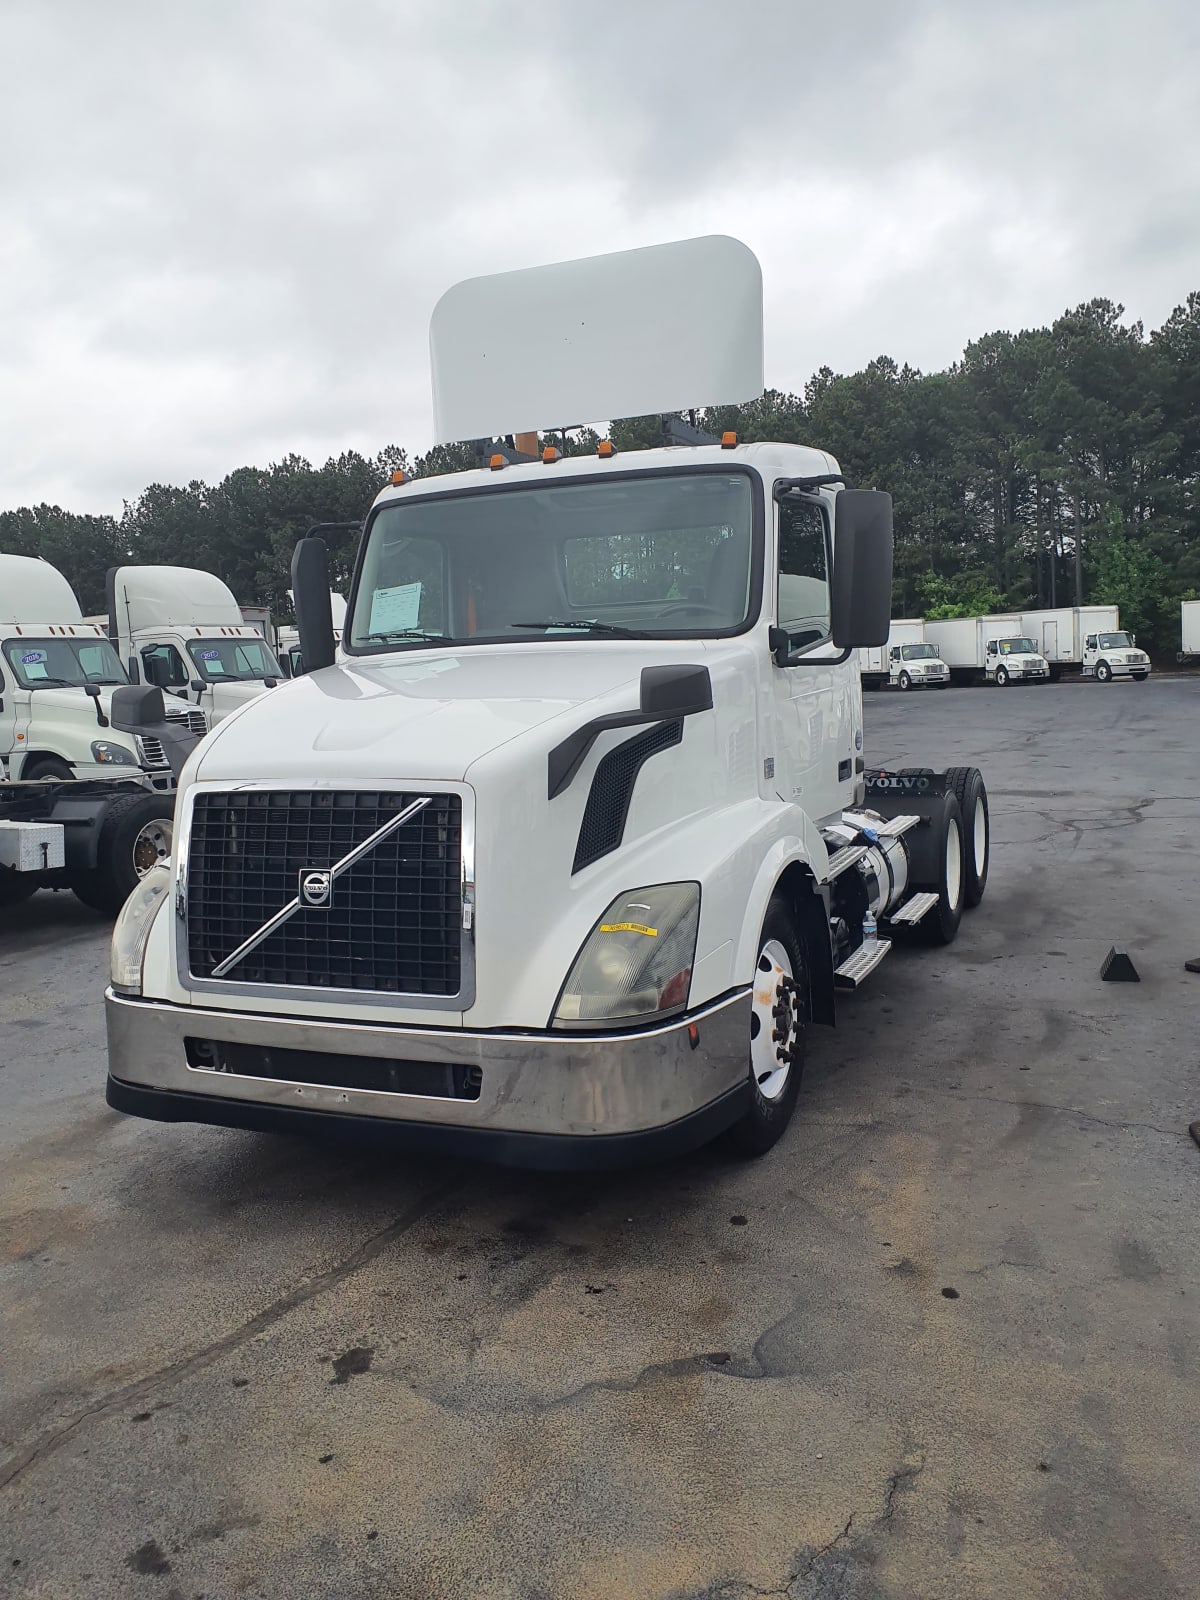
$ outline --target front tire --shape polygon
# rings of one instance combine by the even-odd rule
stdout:
[[[1009,680],[1009,674],[1005,668],[1001,667],[996,671],[995,679],[997,686],[1003,688],[1008,686]]]
[[[30,780],[39,779],[50,779],[73,780],[76,776],[71,767],[62,759],[52,755],[36,756],[22,767],[21,778]]]
[[[1097,664],[1096,671],[1096,676],[1098,681],[1106,683],[1111,681],[1113,676],[1112,670],[1107,662],[1102,661]]]
[[[148,870],[169,860],[173,838],[173,795],[135,795],[119,799],[111,805],[101,825],[97,848],[97,867],[72,879],[71,889],[85,905],[106,915],[116,915],[130,893]]]
[[[785,897],[776,893],[768,905],[760,938],[753,993],[749,1053],[750,1104],[743,1118],[730,1129],[730,1139],[737,1151],[748,1156],[761,1156],[779,1140],[792,1117],[799,1093],[804,1061],[806,1028],[811,1014],[809,968],[791,906]]]
[[[906,672],[901,672],[898,681],[898,685],[901,690],[910,690],[912,681],[910,675]]]

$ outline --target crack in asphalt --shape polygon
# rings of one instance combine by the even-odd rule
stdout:
[[[948,1091],[955,1093],[959,1098],[976,1100],[1008,1106],[1054,1112],[1072,1116],[1119,1131],[1141,1129],[1176,1139],[1187,1137],[1186,1129],[1170,1129],[1144,1122],[1132,1120],[1109,1120],[1079,1108],[1034,1100],[1013,1099],[983,1094],[966,1094],[959,1091]],[[917,1092],[941,1092],[926,1089],[922,1086],[918,1086]]]
[[[365,1240],[350,1256],[323,1272],[301,1280],[299,1284],[244,1323],[200,1349],[104,1395],[43,1432],[0,1463],[0,1489],[7,1487],[31,1466],[62,1446],[83,1423],[108,1415],[134,1401],[143,1400],[161,1388],[208,1367],[232,1350],[239,1348],[297,1308],[339,1285],[382,1253],[396,1239],[405,1233],[464,1185],[461,1181],[437,1189],[410,1206],[401,1216]]]

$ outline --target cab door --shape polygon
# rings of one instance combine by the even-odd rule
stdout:
[[[774,790],[782,799],[799,805],[813,821],[831,817],[853,802],[856,781],[855,756],[861,745],[861,682],[858,674],[836,665],[830,637],[830,573],[831,525],[826,503],[820,496],[791,493],[777,505],[775,625],[787,635],[792,664],[772,666],[771,690],[778,733]]]

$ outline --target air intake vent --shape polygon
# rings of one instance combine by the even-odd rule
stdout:
[[[585,809],[572,870],[576,872],[617,848],[621,842],[634,787],[642,765],[653,756],[682,742],[683,719],[676,719],[656,726],[634,737],[607,753],[598,764]]]

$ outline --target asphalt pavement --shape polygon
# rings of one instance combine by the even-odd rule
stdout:
[[[995,1600],[1193,1600],[1200,1591],[1200,1153],[1186,1131],[1200,1115],[1200,979],[1182,966],[1200,951],[1200,680],[868,695],[867,756],[886,765],[980,764],[990,787],[995,846],[988,895],[948,950],[895,953],[829,1031],[815,1029],[797,1120],[770,1156],[749,1165],[712,1151],[656,1168],[596,1176],[532,1174],[214,1129],[137,1123],[105,1108],[102,1004],[108,928],[65,894],[0,913],[0,1595],[37,1599],[488,1600]],[[1099,967],[1112,944],[1130,950],[1142,982],[1102,984]]]

